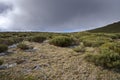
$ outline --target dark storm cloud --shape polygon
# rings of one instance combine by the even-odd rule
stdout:
[[[12,24],[9,28],[9,29],[18,30],[31,30],[50,31],[63,31],[68,30],[66,31],[77,30],[82,30],[96,27],[105,25],[111,23],[115,21],[119,21],[120,19],[120,10],[119,8],[120,0],[82,0],[11,0],[12,5],[13,3],[14,9],[12,13],[8,16],[11,21],[12,19]],[[7,1],[11,2],[8,0],[7,0]]]
[[[8,5],[4,3],[0,3],[0,14],[6,13],[7,11],[12,9],[12,6],[10,5]]]

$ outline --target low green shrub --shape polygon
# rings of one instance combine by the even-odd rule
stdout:
[[[12,38],[7,38],[9,39],[0,39],[0,44],[11,45],[17,42]]]
[[[92,35],[90,36],[84,36],[80,38],[80,42],[81,40],[83,42],[85,46],[90,47],[98,47],[107,42],[111,42],[113,40],[110,38],[100,36]]]
[[[85,52],[85,48],[84,48],[80,46],[77,47],[73,49],[75,52]]]
[[[23,41],[25,39],[21,37],[13,37],[14,43],[18,43]]]
[[[72,49],[76,52],[85,52],[85,46],[84,45],[80,45],[74,48]]]
[[[108,49],[118,53],[120,53],[120,42],[109,42],[107,43],[106,43],[101,46],[100,45],[100,49]]]
[[[4,52],[8,50],[8,46],[3,44],[0,44],[0,53]]]
[[[4,62],[1,58],[0,60],[0,64],[1,66]]]
[[[86,40],[82,42],[84,43],[84,45],[88,47],[97,47],[103,44],[103,42],[96,41],[92,41]]]
[[[37,35],[39,36],[34,36],[27,39],[30,41],[42,43],[45,39],[46,41],[46,37],[41,35]]]
[[[50,44],[57,46],[64,47],[71,46],[74,42],[75,41],[71,38],[66,36],[58,36],[54,38],[49,41]]]
[[[29,46],[23,43],[19,43],[17,46],[18,48],[22,50],[26,50],[29,49]]]
[[[93,62],[95,65],[104,67],[105,68],[110,68],[119,69],[120,67],[120,54],[108,49],[102,49],[99,54],[87,54],[85,58],[88,62]]]
[[[20,37],[24,37],[28,36],[28,33],[20,33],[16,36]]]
[[[120,34],[118,33],[113,33],[115,34],[111,33],[113,34],[105,34],[104,36],[114,39],[119,39],[120,38]]]
[[[6,39],[4,42],[4,44],[9,45],[11,45],[15,43],[16,42],[12,39]]]

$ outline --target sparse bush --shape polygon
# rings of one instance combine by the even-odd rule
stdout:
[[[114,39],[119,39],[120,38],[119,34],[120,35],[119,33],[115,33],[113,34],[105,34],[104,36]]]
[[[118,53],[120,53],[120,42],[110,42],[112,43],[109,42],[104,44],[99,48],[102,49],[108,49]]]
[[[49,41],[50,44],[57,46],[64,47],[71,46],[74,42],[75,41],[71,38],[66,36],[58,36],[54,38]]]
[[[72,49],[76,52],[85,52],[85,46],[83,45],[79,45],[81,46],[78,46]]]
[[[0,44],[11,45],[15,43],[14,39],[13,38],[9,38],[7,39],[0,39]]]
[[[25,39],[21,37],[13,37],[14,43],[18,43],[23,41]]]
[[[18,37],[25,37],[29,35],[26,33],[20,33],[19,32]]]
[[[45,36],[37,35],[39,36],[35,36],[28,39],[30,41],[42,43],[45,39],[46,41],[46,37]]]
[[[80,46],[77,47],[73,49],[75,52],[85,52],[85,48],[84,48]]]
[[[115,34],[111,34],[110,37],[113,39],[119,39],[119,36]]]
[[[90,35],[92,36],[82,36],[84,37],[80,38],[80,42],[81,40],[83,42],[85,46],[92,47],[98,47],[107,42],[111,42],[112,41],[111,38],[104,37],[100,36]]]
[[[120,48],[119,50],[120,46],[120,43],[118,42],[110,42],[112,43],[109,42],[107,43],[106,43],[101,46],[100,47],[100,53],[98,54],[86,54],[88,55],[84,58],[88,61],[91,62],[93,62],[95,65],[100,66],[107,68],[115,68],[119,69],[120,67]]]
[[[8,46],[3,44],[0,44],[0,53],[3,52],[7,51],[8,50]]]
[[[4,42],[4,44],[9,45],[11,45],[15,43],[16,42],[12,39],[6,39]]]
[[[22,50],[26,50],[29,49],[29,46],[23,43],[20,43],[16,46]]]
[[[85,58],[87,61],[92,62],[96,65],[99,66],[101,66],[105,68],[112,68],[119,69],[120,67],[120,54],[108,49],[102,49],[100,52],[100,54],[87,54]]]
[[[1,58],[0,60],[0,64],[1,66],[4,62]]]
[[[84,45],[88,47],[97,47],[103,44],[103,42],[96,41],[92,41],[86,40],[82,42],[84,43]]]
[[[120,42],[119,44],[115,43],[114,45],[109,47],[110,49],[118,53],[120,53]]]

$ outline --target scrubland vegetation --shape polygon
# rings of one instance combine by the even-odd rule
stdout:
[[[11,33],[0,33],[0,55],[1,53],[0,57],[0,80],[120,80],[120,33],[91,33],[87,32],[65,33],[34,33],[30,32],[28,33],[24,32],[18,33],[13,32]]]

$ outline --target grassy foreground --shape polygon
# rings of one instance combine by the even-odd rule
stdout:
[[[120,33],[90,33],[86,32],[78,33],[80,32],[76,33],[0,33],[0,45],[5,45],[9,47],[7,48],[0,48],[1,53],[0,54],[4,53],[8,53],[0,56],[0,80],[120,80],[120,48]],[[13,45],[17,45],[13,47],[10,46]]]

